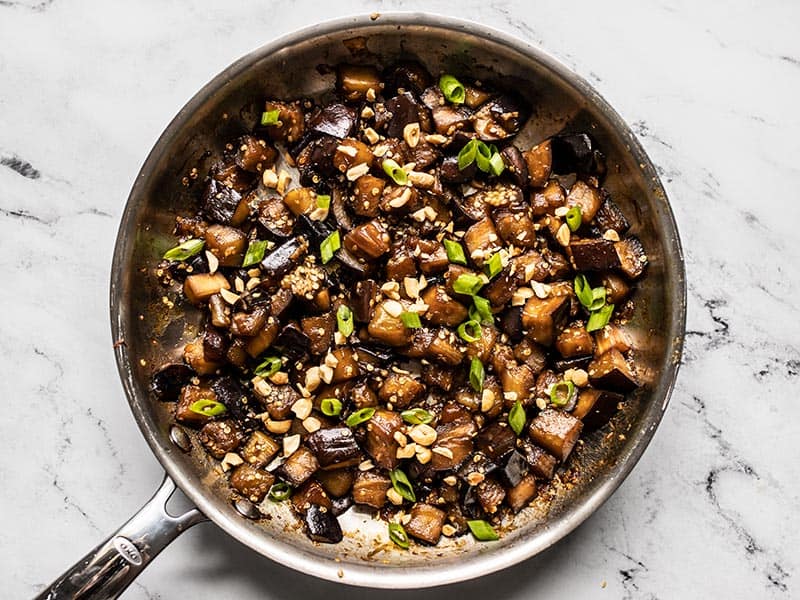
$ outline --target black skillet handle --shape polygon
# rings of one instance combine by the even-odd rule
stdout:
[[[166,511],[166,504],[176,487],[171,478],[165,474],[164,481],[151,499],[128,521],[106,540],[86,555],[37,596],[35,600],[103,600],[117,598],[150,562],[177,536],[195,524],[207,519],[196,507],[175,518]]]

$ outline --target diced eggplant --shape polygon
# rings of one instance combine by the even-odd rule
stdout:
[[[267,309],[263,307],[258,307],[249,313],[243,312],[234,313],[230,329],[232,334],[241,337],[253,337],[262,330],[266,323],[267,317]]]
[[[533,401],[532,390],[535,385],[535,376],[532,370],[525,364],[507,368],[500,373],[500,380],[503,390],[504,395],[507,394],[527,406]]]
[[[523,306],[517,307],[510,307],[503,312],[500,318],[500,325],[501,329],[508,337],[511,342],[519,343],[524,336],[522,321],[522,316]]]
[[[232,488],[254,503],[260,503],[275,481],[275,477],[271,473],[262,470],[249,464],[240,464],[232,471],[229,482]]]
[[[607,297],[607,301],[612,304],[619,305],[627,299],[631,291],[630,287],[624,277],[615,273],[607,273],[602,275],[602,281],[603,285],[606,289]]]
[[[353,387],[351,391],[351,398],[355,411],[370,407],[376,407],[378,404],[376,393],[369,386],[366,382],[360,382]]]
[[[337,172],[333,164],[333,156],[339,144],[339,139],[328,134],[312,141],[303,147],[298,154],[295,162],[300,175],[300,184],[310,186],[317,186],[320,182],[335,176]]]
[[[578,356],[566,359],[557,359],[552,361],[553,369],[558,372],[561,373],[569,369],[579,369],[586,370],[592,359],[592,354],[588,355]]]
[[[257,214],[257,221],[261,227],[263,227],[270,236],[279,239],[285,239],[291,235],[294,227],[295,221],[292,214],[288,209],[284,201],[279,196],[272,196],[258,203]]]
[[[503,209],[493,212],[493,218],[497,232],[502,239],[507,243],[518,247],[527,248],[533,248],[536,244],[536,235],[535,224],[526,211],[518,211]]]
[[[533,215],[537,216],[548,215],[553,215],[556,209],[564,205],[566,198],[565,193],[560,183],[554,179],[545,184],[543,189],[532,194],[530,200]]]
[[[644,248],[640,240],[636,236],[631,236],[613,244],[619,259],[619,267],[629,279],[638,279],[643,273],[647,265],[648,261]]]
[[[319,464],[314,454],[306,446],[302,446],[288,457],[279,468],[278,471],[281,477],[294,487],[298,487],[310,478],[319,468]]]
[[[230,289],[230,285],[225,276],[218,272],[213,274],[205,273],[188,276],[184,283],[184,293],[189,301],[196,305],[200,305],[222,289]]]
[[[340,230],[349,231],[355,226],[352,217],[348,211],[345,195],[340,186],[335,186],[331,192],[330,212],[331,212],[335,221],[338,225]]]
[[[433,545],[439,541],[446,516],[445,512],[433,506],[424,503],[418,502],[413,507],[410,514],[411,518],[405,527],[408,534],[418,540]]]
[[[312,188],[306,187],[298,187],[290,190],[286,193],[282,200],[286,207],[296,216],[300,216],[308,213],[316,207],[316,196]]]
[[[330,470],[321,470],[316,473],[315,477],[320,483],[329,497],[334,498],[340,498],[349,494],[353,486],[354,478],[353,471],[349,468],[339,468]]]
[[[166,402],[172,402],[177,401],[182,389],[189,381],[194,376],[194,372],[186,364],[167,364],[153,374],[149,388],[150,390],[158,400]]]
[[[390,248],[391,239],[384,225],[379,220],[371,220],[356,227],[344,236],[343,243],[345,248],[360,258],[367,260],[373,260],[388,252]]]
[[[476,493],[482,508],[487,514],[491,515],[495,514],[505,498],[506,492],[502,485],[492,478],[487,478],[476,487]]]
[[[359,471],[356,475],[353,483],[352,494],[353,500],[357,504],[370,506],[377,509],[383,508],[387,500],[386,495],[388,490],[391,486],[391,482],[389,478],[376,469],[372,469],[368,471]]]
[[[563,329],[556,339],[555,346],[559,353],[566,358],[571,358],[579,356],[584,356],[592,354],[594,344],[592,337],[583,326],[574,326]]]
[[[216,256],[221,266],[236,267],[241,266],[247,244],[247,240],[245,234],[239,229],[222,225],[214,225],[207,227],[205,238],[206,249]]]
[[[367,217],[374,217],[378,216],[381,199],[386,183],[384,179],[379,178],[372,175],[367,174],[360,177],[355,181],[351,201],[351,206],[356,215]]]
[[[397,373],[390,373],[385,379],[378,391],[379,398],[385,403],[395,408],[405,408],[420,398],[425,391],[425,386],[419,381],[409,375]]]
[[[516,436],[513,430],[508,426],[506,422],[499,421],[495,421],[482,429],[478,434],[475,440],[475,444],[478,449],[496,462],[502,462],[504,458],[514,449],[516,442]]]
[[[320,429],[313,433],[306,439],[306,443],[316,457],[320,467],[324,469],[336,469],[357,464],[360,457],[360,451],[351,428],[343,427],[333,427]]]
[[[376,111],[376,128],[385,130],[387,137],[394,138],[404,138],[404,128],[411,123],[430,122],[431,118],[426,107],[418,102],[411,92],[405,92],[392,98],[385,103],[385,109]]]
[[[499,335],[499,332],[493,326],[487,325],[481,325],[481,337],[474,342],[467,344],[467,357],[471,359],[475,356],[484,363],[489,362]]]
[[[517,513],[530,503],[536,497],[537,491],[536,479],[531,474],[527,474],[514,486],[507,490],[506,501],[514,513]]]
[[[272,296],[270,300],[270,316],[276,319],[282,319],[294,300],[294,296],[290,289],[278,289]]]
[[[527,117],[528,110],[524,103],[519,97],[509,94],[504,94],[489,101],[478,109],[474,116],[473,126],[480,139],[484,141],[496,141],[505,139],[517,133]]]
[[[267,465],[278,452],[281,446],[271,437],[262,431],[254,431],[242,449],[241,454],[245,462],[256,468],[261,468]]]
[[[422,202],[423,198],[419,191],[413,187],[393,185],[388,185],[383,191],[380,203],[380,209],[387,214],[398,215],[406,215],[416,211],[422,207]]]
[[[269,253],[261,262],[262,276],[263,280],[269,285],[276,283],[286,274],[300,264],[301,260],[308,250],[308,242],[304,236],[297,236],[289,239]]]
[[[427,70],[420,63],[413,61],[401,61],[387,70],[384,74],[384,79],[387,83],[388,89],[394,92],[398,92],[398,90],[405,90],[420,94],[430,85],[431,77]]]
[[[472,456],[463,461],[456,474],[468,485],[472,486],[476,485],[484,480],[486,476],[494,472],[498,469],[498,465],[482,452],[475,452]]]
[[[350,298],[350,305],[355,321],[361,323],[367,323],[371,320],[372,313],[378,297],[378,287],[375,281],[371,279],[367,279],[358,281]]]
[[[552,163],[553,159],[552,154],[551,141],[548,139],[533,147],[524,154],[531,187],[536,188],[540,188],[545,186],[549,179],[552,171]]]
[[[443,272],[448,268],[449,262],[445,248],[440,242],[433,240],[419,240],[417,244],[420,250],[419,259],[420,270],[426,275],[430,275]]]
[[[266,349],[270,347],[277,337],[279,330],[279,322],[274,317],[270,316],[261,330],[252,337],[247,340],[244,347],[245,352],[252,358],[256,358],[262,354]]]
[[[332,508],[331,500],[321,483],[313,479],[309,479],[292,494],[291,500],[293,508],[300,514],[305,514],[312,505],[323,507],[329,510]]]
[[[366,451],[377,465],[386,469],[395,469],[399,463],[396,453],[399,446],[394,437],[395,432],[400,431],[403,427],[403,421],[400,415],[396,412],[384,409],[378,409],[367,424]]]
[[[472,111],[466,107],[462,106],[454,106],[448,105],[441,105],[431,108],[431,115],[436,133],[443,135],[452,135],[457,131],[465,128],[469,125],[472,115]]]
[[[293,102],[267,101],[265,104],[265,112],[277,110],[279,111],[278,119],[277,123],[267,126],[257,126],[255,131],[267,135],[271,140],[276,141],[287,142],[291,144],[301,139],[305,130],[304,123],[304,117],[300,101]]]
[[[391,346],[402,346],[408,343],[411,339],[414,330],[406,328],[400,317],[390,313],[386,308],[388,302],[394,301],[384,301],[375,306],[371,319],[368,325],[368,332],[371,337],[384,343]]]
[[[463,353],[459,348],[459,344],[458,340],[453,332],[443,328],[438,330],[434,330],[431,335],[424,352],[425,357],[444,363],[444,364],[454,366],[460,363],[463,357]]]
[[[595,333],[595,355],[598,357],[612,349],[615,349],[622,353],[627,352],[632,346],[631,340],[623,329],[617,325],[613,324],[608,324],[600,330]]]
[[[535,375],[538,375],[546,365],[547,359],[547,353],[545,349],[529,339],[522,339],[514,348],[514,357],[519,361],[527,365]]]
[[[571,414],[557,409],[545,409],[532,419],[529,428],[529,435],[533,442],[545,449],[559,460],[564,463],[577,442],[583,427],[582,422]]]
[[[512,275],[512,270],[510,267],[505,269],[497,276],[482,290],[481,294],[488,299],[493,308],[499,308],[508,304],[512,298],[517,288],[517,278]]]
[[[208,225],[206,221],[197,216],[192,217],[176,216],[175,235],[182,237],[189,236],[187,237],[203,238]]]
[[[230,224],[234,217],[234,215],[241,216],[241,211],[244,210],[244,217],[246,218],[248,211],[245,203],[244,209],[239,208],[244,198],[239,192],[214,179],[210,179],[203,195],[203,212],[209,220],[224,224]]]
[[[341,140],[333,156],[333,166],[341,173],[345,173],[350,169],[358,165],[365,164],[371,168],[374,158],[373,153],[367,145],[360,141],[353,138],[347,138]]]
[[[294,322],[288,322],[280,331],[275,340],[274,345],[282,350],[283,354],[293,360],[299,360],[309,351],[310,345],[310,339],[302,330],[298,324]]]
[[[238,166],[246,171],[258,173],[273,166],[277,158],[277,151],[269,144],[265,141],[250,135],[245,135],[238,139],[235,146],[236,150],[235,161]]]
[[[462,170],[458,166],[458,159],[457,155],[451,155],[444,158],[440,166],[440,176],[441,180],[447,183],[465,183],[471,181],[475,176],[477,172],[477,165],[473,162]]]
[[[216,395],[210,387],[190,384],[184,386],[177,401],[175,409],[175,417],[178,422],[188,425],[195,426],[201,425],[211,420],[213,418],[190,410],[190,405],[199,400],[216,400]]]
[[[467,412],[466,415],[460,416],[454,420],[444,423],[442,418],[436,428],[437,436],[430,466],[435,471],[442,471],[456,468],[472,453],[474,448],[473,439],[477,432],[477,426]],[[436,451],[437,448],[449,451],[442,454]]]
[[[572,239],[569,245],[568,249],[573,267],[578,271],[602,271],[619,267],[620,263],[615,246],[614,242],[601,238],[594,238],[590,239]]]
[[[427,169],[441,158],[441,152],[434,146],[421,139],[414,147],[409,149],[409,162],[415,163],[415,171],[423,171]]]
[[[500,247],[498,243],[499,238],[493,222],[489,217],[485,217],[471,226],[466,232],[463,239],[467,249],[467,254],[478,266],[482,267],[485,260],[489,259]]]
[[[504,482],[511,487],[518,485],[527,474],[529,470],[529,466],[524,455],[515,449],[509,454],[503,467],[500,472]]]
[[[313,354],[321,354],[325,353],[332,343],[335,326],[335,319],[332,312],[327,312],[322,315],[316,316],[306,317],[301,320],[301,328],[303,332],[309,339],[309,351]]]
[[[262,381],[264,394],[261,398],[263,404],[271,419],[278,421],[290,419],[294,416],[291,411],[291,407],[300,397],[297,391],[290,385],[281,385],[273,384],[267,381]]]
[[[381,88],[380,76],[375,68],[371,66],[353,65],[342,64],[337,67],[337,88],[343,95],[346,100],[352,101],[364,99],[369,89],[371,89],[375,92],[379,92]]]
[[[605,425],[617,411],[620,403],[624,401],[625,397],[619,393],[589,388],[580,391],[576,405],[572,412],[572,415],[582,420],[586,432],[593,431]]]
[[[332,506],[331,511],[334,516],[338,516],[345,513],[353,504],[353,499],[349,494],[340,498],[336,498],[332,499]]]
[[[507,172],[512,181],[521,188],[527,187],[529,180],[529,173],[527,163],[523,155],[515,145],[509,145],[501,151],[501,155],[506,166]]]
[[[215,380],[211,386],[215,393],[217,400],[226,406],[229,412],[237,421],[248,429],[252,429],[256,424],[260,425],[260,422],[254,419],[254,412],[250,406],[250,399],[246,390],[238,380],[230,376],[226,375]]]
[[[248,354],[246,350],[246,345],[243,339],[234,338],[231,344],[230,344],[226,353],[226,359],[230,364],[243,369],[247,360]],[[251,341],[258,338],[258,336],[249,340]]]
[[[211,324],[215,327],[223,328],[224,329],[229,327],[231,323],[230,315],[231,311],[230,307],[219,294],[214,294],[208,298],[208,303],[211,319]]]
[[[428,385],[435,386],[448,393],[452,389],[455,379],[455,372],[452,370],[433,363],[429,365],[426,365],[422,373],[423,382]]]
[[[594,386],[605,389],[617,390],[624,393],[632,390],[639,386],[636,377],[631,367],[620,352],[616,349],[612,349],[593,360],[588,367],[588,372],[590,380]]]
[[[311,505],[308,509],[305,515],[305,520],[306,532],[309,538],[313,541],[323,543],[330,543],[334,544],[340,542],[343,538],[341,527],[336,517],[331,510],[326,508],[315,505]]]
[[[552,346],[560,332],[566,323],[569,313],[570,302],[567,296],[553,296],[543,299],[533,296],[527,300],[522,313],[522,322],[527,331],[527,338],[544,346]]]
[[[211,176],[217,181],[240,194],[250,189],[257,179],[257,175],[242,169],[232,161],[228,163],[218,164],[212,167],[211,172]],[[237,211],[241,209],[237,208]]]
[[[214,373],[221,367],[220,363],[211,361],[205,356],[205,352],[203,346],[202,339],[198,339],[187,344],[184,348],[184,359],[192,369],[200,375],[210,375]]]
[[[238,448],[242,441],[243,437],[243,433],[240,427],[234,420],[227,419],[218,421],[211,421],[205,424],[202,428],[199,435],[199,440],[205,448],[207,452],[215,458],[222,459],[227,453],[232,452]]]
[[[352,107],[339,103],[332,103],[325,106],[315,115],[308,121],[308,129],[317,133],[329,135],[341,139],[345,138],[350,136],[354,129],[357,116],[355,111]]]
[[[585,133],[557,135],[551,139],[553,158],[553,172],[559,174],[566,174],[573,173],[602,176],[605,171],[604,156],[596,149],[596,145],[591,137]]]
[[[450,296],[443,285],[435,285],[425,289],[421,297],[423,302],[429,306],[428,310],[424,313],[424,318],[433,324],[454,327],[467,319],[468,311],[465,306]]]
[[[604,201],[595,215],[594,220],[594,224],[602,233],[610,229],[615,231],[620,235],[628,231],[630,224],[622,211],[619,207],[610,197],[606,195]]]
[[[392,249],[392,253],[387,261],[385,272],[387,280],[401,281],[406,277],[416,277],[417,271],[416,260],[412,254],[412,250],[406,240],[396,241]]]
[[[542,448],[526,440],[522,444],[520,448],[530,466],[532,474],[539,478],[547,480],[552,479],[554,474],[557,463],[557,459]]]

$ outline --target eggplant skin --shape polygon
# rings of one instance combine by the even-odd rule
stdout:
[[[151,379],[150,390],[159,401],[172,402],[177,401],[182,388],[186,385],[194,374],[194,371],[186,365],[182,364],[168,364],[157,371]]]
[[[307,438],[306,443],[317,458],[321,468],[357,459],[360,455],[360,451],[352,430],[347,427],[335,427],[318,430]]]
[[[311,505],[306,512],[305,518],[306,534],[313,541],[323,543],[329,543],[334,544],[340,542],[343,538],[341,527],[336,517],[330,509],[316,505]]]

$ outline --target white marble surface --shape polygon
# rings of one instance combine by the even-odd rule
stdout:
[[[317,19],[374,11],[423,9],[473,18],[543,46],[590,80],[634,128],[662,174],[677,216],[686,251],[689,282],[689,331],[683,369],[665,420],[640,464],[609,502],[559,546],[515,568],[470,584],[418,593],[384,592],[382,598],[438,598],[454,592],[466,598],[710,598],[798,598],[800,474],[797,435],[800,358],[800,245],[796,234],[800,213],[800,114],[797,103],[800,90],[800,5],[788,1],[753,3],[632,1],[622,4],[474,0],[294,2],[140,2],[0,0],[0,274],[0,379],[5,410],[0,425],[6,455],[0,463],[0,560],[4,598],[28,598],[130,515],[160,482],[161,472],[133,422],[115,373],[107,313],[110,258],[119,216],[133,178],[156,137],[182,104],[214,74],[251,48]],[[260,558],[209,524],[196,527],[169,547],[126,594],[125,598],[366,598],[377,594],[305,578]]]

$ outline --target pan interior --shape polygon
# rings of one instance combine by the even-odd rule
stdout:
[[[681,251],[668,203],[652,166],[626,126],[588,86],[540,51],[472,24],[416,15],[395,15],[378,19],[356,18],[310,29],[262,48],[238,61],[199,92],[172,122],[150,154],[132,190],[120,229],[112,274],[112,320],[115,340],[125,339],[115,352],[133,412],[149,444],[172,477],[212,520],[257,551],[291,567],[335,581],[383,587],[416,587],[466,579],[507,566],[548,547],[579,524],[619,485],[646,446],[665,408],[680,356],[685,298]],[[523,94],[534,108],[534,115],[518,142],[533,143],[564,129],[590,131],[608,157],[607,186],[633,224],[632,232],[642,239],[650,261],[649,272],[637,291],[638,312],[630,327],[635,336],[644,387],[634,393],[610,426],[586,438],[563,471],[532,508],[524,510],[505,531],[502,541],[480,545],[467,538],[443,539],[437,547],[414,546],[411,551],[399,551],[388,542],[384,524],[352,509],[341,519],[346,539],[339,545],[316,545],[306,538],[286,505],[264,504],[272,519],[250,522],[233,509],[225,477],[194,441],[191,452],[184,454],[170,442],[171,406],[153,401],[146,389],[153,370],[170,358],[179,358],[184,344],[196,335],[200,315],[156,283],[154,267],[164,250],[174,245],[174,216],[194,212],[198,183],[187,187],[182,181],[196,167],[201,179],[207,168],[207,150],[219,155],[223,143],[250,127],[265,98],[316,97],[333,89],[334,75],[319,67],[345,62],[388,64],[400,58],[418,59],[433,73],[446,72],[474,77]]]

